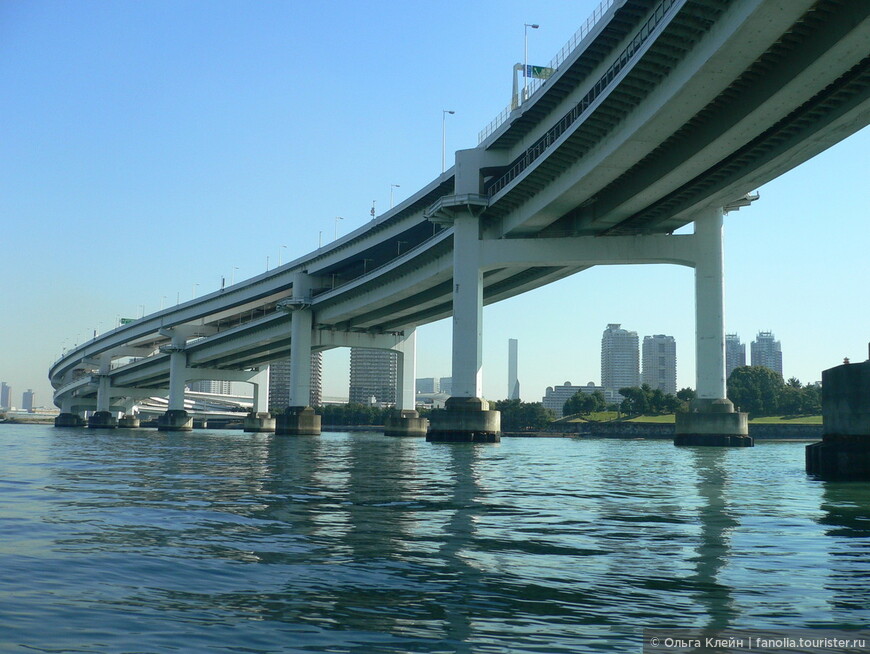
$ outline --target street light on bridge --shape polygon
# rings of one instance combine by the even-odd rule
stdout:
[[[442,110],[442,173],[444,173],[446,169],[446,115],[449,114],[453,115],[456,112],[452,110]]]
[[[523,102],[527,99],[528,95],[527,91],[528,77],[528,28],[536,29],[540,28],[539,24],[524,24],[524,57],[523,80],[524,78],[523,87]]]

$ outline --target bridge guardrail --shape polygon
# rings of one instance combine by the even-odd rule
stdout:
[[[548,67],[555,71],[568,57],[615,2],[617,0],[602,0],[593,12],[557,54],[549,62]],[[516,107],[512,103],[494,118],[479,134],[478,145],[482,142],[505,122]],[[525,101],[547,81],[545,79],[533,78],[528,82]]]
[[[536,160],[564,133],[591,108],[594,103],[610,86],[617,76],[634,57],[677,0],[663,0],[631,41],[607,70],[595,83],[579,102],[570,110],[552,127],[510,165],[506,173],[491,183],[486,189],[486,193],[492,197],[515,179]]]

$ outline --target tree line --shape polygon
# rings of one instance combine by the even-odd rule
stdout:
[[[799,379],[793,377],[784,382],[781,375],[768,368],[760,366],[742,366],[734,369],[727,380],[727,396],[739,410],[749,413],[751,417],[782,415],[817,415],[821,413],[821,386],[814,384],[802,385]]]
[[[727,396],[739,410],[747,412],[753,417],[777,415],[818,415],[821,411],[821,388],[814,384],[802,385],[800,381],[793,377],[786,381],[772,370],[759,366],[744,366],[734,369],[727,381]],[[628,416],[669,414],[688,410],[689,403],[696,396],[692,388],[683,388],[674,395],[644,384],[638,387],[629,387],[618,389],[624,400],[617,404],[608,404],[602,392],[598,391],[588,394],[579,391],[563,405],[563,415],[586,415],[607,410],[616,411]],[[554,413],[539,402],[523,402],[516,399],[490,402],[491,408],[500,411],[502,429],[506,431],[532,431],[545,429],[555,418]],[[387,417],[395,409],[358,404],[326,405],[317,408],[324,425],[383,425]],[[420,415],[427,418],[433,410],[421,409]]]

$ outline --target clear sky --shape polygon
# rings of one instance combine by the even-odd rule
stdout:
[[[130,318],[220,287],[221,277],[238,281],[303,254],[367,221],[374,199],[378,213],[389,207],[391,186],[397,203],[440,174],[443,108],[453,110],[446,123],[448,162],[455,150],[476,146],[478,132],[510,102],[512,66],[523,59],[523,23],[541,24],[529,33],[529,63],[546,64],[594,9],[593,1],[534,3],[506,0],[256,2],[46,0],[0,3],[0,239],[0,379],[12,385],[16,403],[25,388],[34,388],[38,404],[51,404],[46,370],[62,350]],[[870,132],[866,129],[763,188],[758,203],[726,218],[726,327],[748,344],[759,330],[772,330],[782,345],[785,376],[812,382],[845,357],[864,361],[870,336],[868,247],[870,243]],[[673,334],[678,344],[678,386],[694,386],[692,270],[664,265],[596,268],[485,310],[484,394],[491,400],[506,397],[508,338],[519,339],[519,374],[523,400],[539,400],[548,384],[600,382],[600,338],[608,322],[644,334]],[[418,330],[418,376],[450,376],[450,325],[445,320]],[[347,352],[329,352],[325,361],[325,394],[347,394]]]

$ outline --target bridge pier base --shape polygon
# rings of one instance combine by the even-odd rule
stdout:
[[[870,360],[863,363],[842,365],[822,372],[822,382],[823,440],[806,447],[806,472],[828,480],[870,480]]]
[[[445,402],[445,411],[432,414],[430,425],[426,438],[427,442],[482,442],[491,443],[500,441],[500,412],[495,410],[489,410],[489,405],[487,401],[480,398],[452,397]]]
[[[55,418],[54,425],[56,427],[83,427],[86,425],[86,421],[79,415],[75,413],[65,412],[60,414]]]
[[[88,428],[96,428],[113,429],[117,427],[118,423],[116,417],[108,411],[97,411],[88,418]]]
[[[734,411],[733,405],[728,399],[712,400],[695,400],[690,407],[690,413],[677,413],[676,419],[674,444],[678,446],[712,446],[753,447],[754,441],[748,434],[748,414]]]
[[[193,418],[184,410],[176,410],[170,409],[158,418],[158,422],[157,427],[158,431],[192,431],[193,427]]]
[[[243,426],[244,432],[253,433],[271,433],[276,431],[276,418],[267,412],[259,412],[250,414],[245,417]]]
[[[297,406],[293,407],[287,407],[284,414],[277,417],[275,433],[278,435],[319,435],[321,432],[321,416],[315,413],[314,409],[309,406]]]
[[[429,420],[425,418],[421,418],[416,410],[396,410],[386,418],[384,432],[386,436],[395,436],[399,437],[408,436],[426,436],[429,425]]]
[[[118,418],[117,426],[120,428],[139,428],[140,424],[140,420],[137,416],[133,415],[126,414],[119,419]]]

